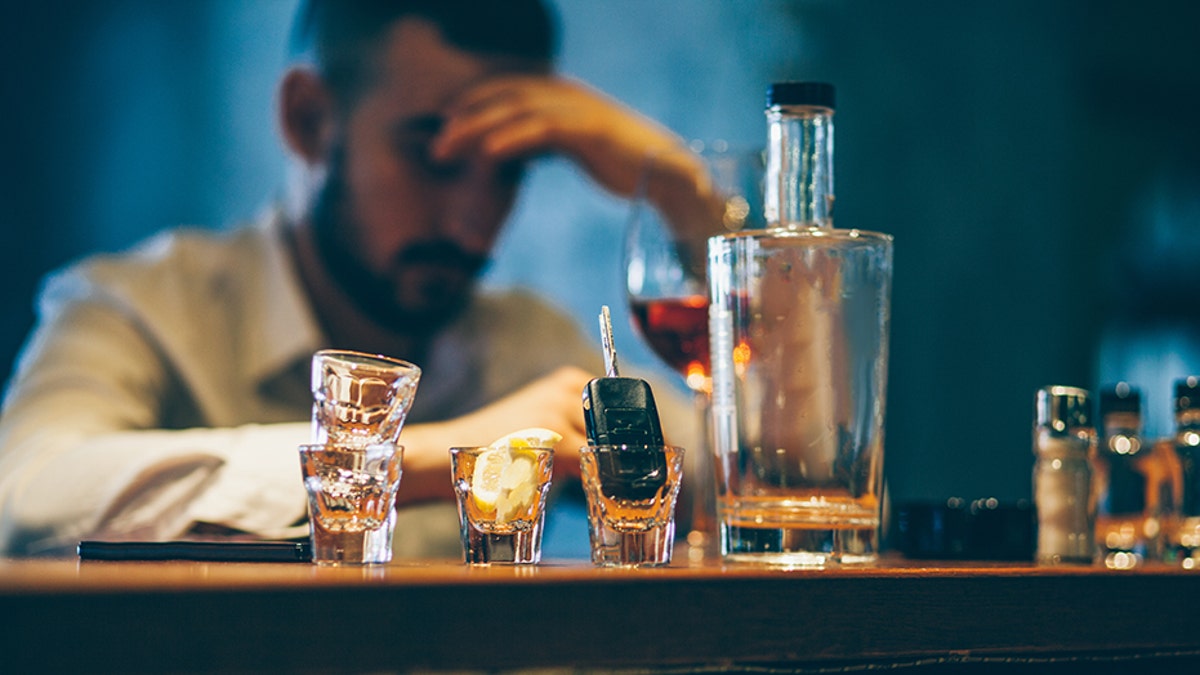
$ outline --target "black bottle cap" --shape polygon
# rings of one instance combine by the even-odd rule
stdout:
[[[1200,377],[1194,376],[1190,376],[1184,379],[1177,380],[1175,384],[1175,406],[1176,412],[1179,412],[1196,409],[1200,409]]]
[[[1079,427],[1091,427],[1091,403],[1089,391],[1080,388],[1065,386],[1047,386],[1039,390],[1036,395],[1035,408],[1036,426],[1050,428],[1052,435],[1067,436],[1075,433]]]
[[[822,82],[779,82],[769,85],[767,93],[767,107],[808,105],[825,107],[831,109],[835,108],[835,89],[833,84]]]
[[[1101,393],[1100,400],[1100,412],[1101,416],[1114,412],[1141,413],[1140,391],[1125,382],[1120,382],[1115,385],[1104,388]]]

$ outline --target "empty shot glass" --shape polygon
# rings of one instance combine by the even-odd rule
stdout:
[[[456,494],[465,563],[474,564],[534,564],[540,561],[547,495],[551,484],[553,449],[543,447],[457,447],[450,449],[454,490]]]
[[[599,566],[662,566],[671,563],[675,533],[675,508],[682,477],[684,450],[678,447],[588,446],[581,448],[581,471],[588,504],[591,555],[593,563]]]
[[[333,444],[302,445],[299,449],[304,483],[309,497],[308,504],[313,561],[320,565],[350,565],[387,563],[391,560],[396,496],[401,477],[403,448],[392,443],[377,443],[362,447]]]
[[[320,350],[313,355],[311,367],[311,389],[314,401],[312,420],[313,426],[313,442],[363,446],[375,443],[396,442],[414,399],[421,374],[420,367],[403,360],[346,350]]]

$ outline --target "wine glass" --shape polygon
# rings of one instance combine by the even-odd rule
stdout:
[[[624,255],[627,300],[636,332],[662,361],[681,375],[693,395],[703,431],[700,447],[688,455],[692,474],[692,528],[687,537],[692,550],[703,556],[715,539],[715,491],[708,413],[711,389],[708,319],[708,290],[705,276],[708,238],[723,233],[764,226],[762,211],[763,156],[761,150],[733,147],[719,141],[710,144],[695,142],[677,154],[654,156],[648,163],[631,206],[626,232]]]

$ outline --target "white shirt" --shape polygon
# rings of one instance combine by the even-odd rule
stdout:
[[[306,509],[296,447],[310,438],[309,362],[313,352],[328,345],[294,269],[277,215],[255,226],[226,233],[178,230],[159,235],[127,254],[95,256],[48,278],[39,302],[39,321],[19,360],[0,415],[0,552],[22,555],[68,553],[83,538],[158,540],[180,536],[197,523],[214,523],[268,537],[289,534]],[[408,423],[452,418],[475,409],[566,363],[598,372],[600,356],[568,317],[523,291],[480,294],[467,311],[440,335],[422,367],[423,375]],[[417,509],[397,523],[397,539],[411,541],[411,555],[443,554],[458,543],[453,505],[438,504]],[[411,532],[423,526],[432,531],[427,542]]]

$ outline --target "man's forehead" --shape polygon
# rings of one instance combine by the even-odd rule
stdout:
[[[398,21],[387,31],[387,41],[382,51],[374,94],[384,96],[390,103],[416,115],[432,116],[442,110],[460,94],[471,86],[502,73],[515,71],[509,60],[483,56],[465,51],[444,41],[441,32],[434,23],[421,18],[409,17]]]

